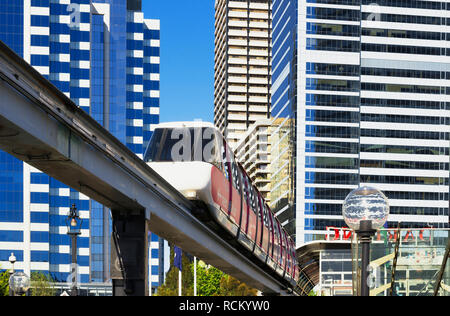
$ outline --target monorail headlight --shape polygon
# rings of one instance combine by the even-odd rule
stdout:
[[[197,198],[197,191],[193,190],[188,190],[184,192],[186,197],[190,199],[194,199]]]

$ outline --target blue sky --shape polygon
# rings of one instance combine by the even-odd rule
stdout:
[[[143,0],[144,18],[149,19],[161,19],[161,81],[160,88],[161,92],[160,117],[161,122],[180,121],[192,121],[196,119],[213,122],[214,110],[214,0],[178,0],[174,1],[160,0]]]

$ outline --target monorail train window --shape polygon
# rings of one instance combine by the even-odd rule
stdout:
[[[281,264],[282,260],[282,252],[281,245],[282,247],[281,236],[279,229],[278,223],[276,223],[276,229],[277,245],[276,244],[278,259],[278,264],[282,265]]]
[[[245,172],[243,172],[244,188],[244,197],[246,202],[249,207],[250,205],[250,192],[249,188],[250,188],[249,180]]]
[[[245,198],[246,198],[244,194],[245,194],[245,192],[244,173],[242,168],[239,164],[238,168],[239,170],[240,186],[241,194],[243,194],[243,198],[245,202]]]
[[[228,155],[227,149],[227,145],[225,140],[222,141],[221,152],[221,163],[223,166],[223,172],[227,180],[229,180],[229,174],[228,165],[227,163],[228,159],[227,155]]]
[[[297,259],[295,249],[295,247],[294,245],[291,240],[291,251],[293,263],[292,262],[294,271],[295,274],[295,266],[297,263]]]
[[[227,146],[227,150],[229,150],[229,152],[228,156],[231,168],[232,182],[234,188],[239,191],[240,190],[239,186],[239,182],[238,165],[236,161],[235,162],[235,157],[232,151]]]
[[[270,208],[266,206],[267,207],[268,221],[268,227],[270,232],[272,232],[273,224],[273,216],[272,212]]]
[[[240,168],[239,166],[236,162],[232,164],[233,181],[233,185],[238,192],[242,191],[241,190],[241,183]]]
[[[239,180],[239,188],[238,190],[240,194],[241,194],[245,201],[245,196],[243,196],[245,189],[243,174],[242,168],[238,163],[237,167],[237,171]]]
[[[290,248],[289,246],[287,251],[288,257],[288,269],[291,274],[292,274],[293,260],[292,255],[292,251],[291,253]]]
[[[278,221],[276,221],[277,232],[278,240],[278,248],[277,246],[279,253],[278,262],[281,266],[283,262],[284,253],[283,252],[283,248],[282,233],[280,229],[280,226]]]
[[[286,239],[284,236],[283,249],[284,249],[283,251],[285,255],[286,261],[286,270],[289,271],[290,267],[290,259],[291,255],[289,250],[288,252],[288,248],[286,243]]]
[[[263,209],[261,199],[262,201],[262,199],[259,193],[255,194],[257,195],[257,204],[256,202],[257,207],[258,219],[262,220],[261,219],[261,218],[263,215]]]
[[[250,209],[252,209],[252,189],[250,180],[247,175],[245,175],[246,179],[247,187],[247,203]]]
[[[257,196],[254,188],[250,180],[249,184],[250,192],[250,196],[251,208],[254,213],[258,212],[257,211]]]
[[[259,202],[260,200],[259,206],[260,210],[259,215],[260,213],[259,217],[263,217],[261,219],[263,225],[265,225],[266,217],[265,203],[264,199],[260,193],[259,194]]]
[[[278,227],[277,226],[276,220],[274,220],[273,224],[275,244],[276,251],[278,251],[279,239]]]
[[[262,197],[263,207],[263,215],[264,219],[263,217],[264,226],[268,228],[269,228],[270,224],[269,226],[269,220],[268,216],[269,216],[268,212],[270,212],[266,204],[265,203],[264,199]]]
[[[293,250],[292,244],[293,243],[289,242],[289,248],[291,260],[290,265],[291,263],[291,275],[294,276],[295,274],[295,269],[296,261],[295,254]]]
[[[291,274],[292,264],[292,253],[291,253],[289,245],[287,245],[286,250],[288,258],[288,269]]]
[[[217,137],[214,128],[207,128],[198,127],[194,128],[157,128],[154,132],[144,157],[144,162],[170,162],[193,161],[202,161],[211,163],[222,169],[218,150]]]
[[[293,275],[295,278],[296,274],[296,266],[298,265],[298,261],[295,249],[295,246],[292,240],[291,241],[291,250],[293,261]]]
[[[274,258],[276,251],[275,253],[276,243],[275,228],[274,222],[274,218],[272,213],[270,213],[270,224],[269,228],[271,239],[271,256]]]

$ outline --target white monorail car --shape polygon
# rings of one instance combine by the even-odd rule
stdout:
[[[230,234],[229,238],[233,238],[263,264],[267,266],[294,287],[299,277],[299,269],[293,241],[284,230],[242,167],[235,159],[234,153],[230,149],[222,135],[213,124],[204,122],[178,122],[158,124],[155,129],[144,157],[147,164],[190,200],[200,201],[212,219]]]

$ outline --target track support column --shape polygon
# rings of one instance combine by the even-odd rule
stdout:
[[[113,296],[146,296],[149,294],[148,283],[148,232],[145,211],[137,211],[133,212],[120,210],[112,210],[113,226],[111,240],[111,275],[113,290]]]

